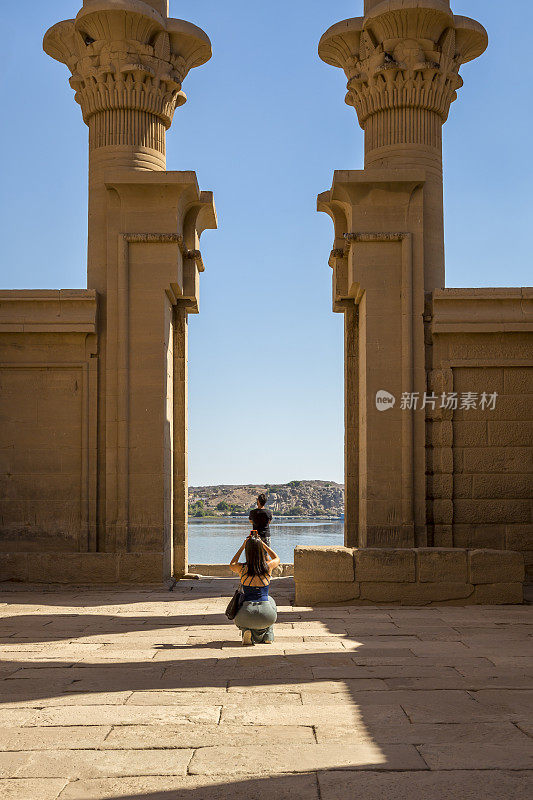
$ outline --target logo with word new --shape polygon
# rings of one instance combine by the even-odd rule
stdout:
[[[379,390],[376,394],[375,403],[378,411],[386,411],[393,408],[396,402],[395,396],[384,390]]]

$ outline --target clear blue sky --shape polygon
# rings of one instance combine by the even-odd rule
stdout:
[[[334,22],[361,14],[363,0],[271,0],[267,4],[242,0],[171,0],[171,15],[199,24],[212,38],[214,57],[207,65],[191,72],[184,85],[190,101],[177,112],[168,140],[168,169],[196,169],[201,188],[214,190],[221,229],[203,234],[202,247],[206,270],[201,281],[201,315],[190,319],[190,484],[278,482],[295,479],[343,480],[343,351],[342,316],[331,313],[331,271],[327,264],[333,233],[330,218],[315,211],[316,194],[330,187],[333,169],[361,169],[363,141],[354,110],[344,105],[345,78],[342,72],[320,62],[316,52],[321,33]],[[483,57],[462,68],[465,84],[445,126],[445,189],[448,286],[517,286],[533,284],[531,249],[532,204],[530,143],[533,126],[530,79],[527,68],[533,12],[531,0],[513,0],[512,4],[483,0],[454,0],[454,12],[479,19],[488,29],[491,47]],[[67,69],[44,55],[41,48],[42,35],[51,24],[76,15],[80,0],[2,2],[3,54],[0,86],[4,123],[0,129],[0,150],[3,154],[1,266],[0,284],[7,288],[72,288],[85,286],[86,249],[87,131],[67,80]]]

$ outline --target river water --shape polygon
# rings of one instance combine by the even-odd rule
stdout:
[[[188,534],[189,564],[214,564],[229,563],[231,559],[250,530],[250,523],[244,518],[192,519],[189,522]],[[295,518],[276,518],[271,525],[271,545],[283,563],[293,563],[295,545],[344,545],[344,523],[342,519],[326,520],[319,520]]]

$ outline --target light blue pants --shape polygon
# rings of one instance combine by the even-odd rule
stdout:
[[[269,597],[267,601],[245,601],[239,610],[234,620],[235,624],[242,631],[251,630],[254,643],[261,643],[265,641],[273,641],[274,637],[273,626],[277,618],[277,609],[276,604],[273,598]]]

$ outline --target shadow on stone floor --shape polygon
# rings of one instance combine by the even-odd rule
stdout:
[[[224,609],[238,583],[232,579],[211,580],[209,584],[216,583],[215,587],[195,581],[186,582],[193,586],[171,593],[155,592],[147,594],[144,603],[165,603],[170,612],[160,616],[142,614],[127,616],[110,614],[56,613],[44,614],[39,612],[24,614],[13,614],[10,626],[0,617],[0,643],[9,644],[12,636],[16,633],[17,642],[36,643],[65,640],[83,636],[83,629],[99,636],[155,630],[164,631],[170,629],[183,632],[196,626],[228,627],[228,621],[224,614]],[[138,604],[142,601],[130,602],[131,594],[123,591],[115,594],[109,592],[99,599],[97,594],[94,603],[84,593],[62,594],[56,595],[52,592],[40,596],[38,610],[44,606],[85,608],[107,606],[115,609],[119,606]],[[286,606],[292,605],[294,593],[294,582],[291,578],[275,580],[272,594],[279,604]],[[188,599],[192,601],[220,599],[220,612],[200,614],[183,614],[184,606]],[[35,597],[32,593],[3,592],[0,584],[0,600],[14,605],[31,605]],[[298,614],[298,618],[313,621],[335,615],[335,609],[316,611],[302,610]],[[295,613],[279,610],[278,619],[279,623],[293,621]]]
[[[88,632],[87,636],[100,636],[152,631],[184,633],[196,626],[212,626],[216,628],[232,630],[223,612],[211,613],[203,615],[170,615],[162,617],[124,617],[107,615],[61,614],[54,615],[38,614],[16,615],[12,619],[17,621],[11,626],[3,625],[0,620],[0,643],[5,645],[15,641],[19,643],[44,643],[54,641],[64,641],[84,636],[84,631]],[[333,624],[336,618],[321,614],[319,610],[313,611],[302,610],[296,613],[279,610],[278,623],[290,623],[295,621],[318,622],[327,620]],[[230,642],[229,637],[222,642],[217,642],[216,646]],[[16,639],[12,638],[15,633]]]
[[[378,773],[365,770],[364,766],[359,770],[328,770],[280,776],[274,775],[231,781],[205,782],[192,776],[188,779],[191,786],[186,786],[183,777],[173,789],[173,778],[142,779],[148,791],[119,793],[114,787],[120,782],[111,780],[79,782],[73,783],[59,795],[59,800],[161,800],[267,800],[271,797],[281,800],[355,800],[360,796],[367,800],[403,800],[407,798],[431,800],[478,800],[482,795],[485,800],[530,800],[531,783],[526,772],[493,773],[481,775],[475,771],[410,773]]]
[[[366,800],[402,800],[406,795],[448,800],[479,797],[482,784],[484,798],[529,798],[531,786],[523,772],[532,742],[516,722],[527,718],[529,695],[531,680],[521,668],[499,667],[486,658],[485,647],[499,650],[492,639],[495,623],[502,638],[515,636],[521,609],[433,609],[349,608],[281,609],[277,643],[272,647],[240,648],[236,628],[211,607],[216,597],[222,610],[232,581],[192,595],[194,600],[210,599],[211,611],[187,615],[189,591],[179,590],[169,615],[143,614],[136,602],[134,616],[126,616],[127,595],[107,596],[93,606],[122,606],[122,614],[13,614],[11,635],[2,639],[4,647],[44,643],[59,656],[46,659],[42,648],[32,663],[30,649],[19,658],[14,652],[0,667],[0,702],[11,709],[13,724],[43,737],[51,729],[85,726],[107,726],[115,732],[97,752],[196,749],[186,776],[73,780],[59,796],[60,800],[255,800],[275,793],[277,800],[344,800],[364,794]],[[320,684],[329,704],[317,713],[316,684]],[[502,698],[485,691],[503,687],[509,696],[507,708]],[[77,595],[63,596],[70,604],[83,610]],[[144,634],[121,643],[114,637],[127,634]],[[160,661],[146,659],[146,650],[155,649]],[[475,645],[486,628],[489,645]],[[310,739],[291,741],[292,729]],[[247,778],[265,771],[265,759],[272,776]],[[139,660],[131,660],[136,639],[139,645]],[[161,603],[160,592],[144,602]],[[471,636],[471,649],[460,640]],[[272,749],[272,740],[282,736],[286,736]],[[82,653],[84,646],[102,646]],[[509,657],[520,651],[509,647]],[[6,749],[23,749],[16,743]]]
[[[77,607],[117,606],[126,603],[131,606],[154,602],[170,605],[189,600],[196,601],[203,598],[207,600],[233,594],[233,586],[238,587],[238,578],[223,578],[201,577],[199,580],[179,580],[171,592],[167,586],[156,585],[145,587],[136,585],[82,586],[65,587],[60,585],[40,584],[31,585],[9,582],[0,582],[0,602],[32,605],[36,594],[39,595],[39,607],[46,606],[60,607],[66,603],[70,606],[75,599]],[[282,597],[291,604],[294,598],[294,579],[290,577],[272,579],[272,594]]]
[[[303,628],[307,642],[298,644],[295,649],[309,648],[306,652],[290,652],[291,638],[279,633],[274,647],[257,646],[243,652],[236,629],[222,614],[176,615],[160,619],[116,617],[111,619],[97,615],[20,615],[11,618],[17,632],[2,639],[5,657],[1,663],[0,701],[22,702],[52,699],[61,700],[70,695],[121,692],[224,689],[229,686],[258,687],[292,684],[305,688],[317,680],[340,681],[363,710],[370,691],[375,707],[376,691],[388,689],[387,698],[392,701],[391,686],[383,683],[383,676],[396,681],[397,689],[410,688],[409,672],[427,680],[418,687],[468,691],[499,686],[517,689],[529,688],[529,678],[515,674],[499,677],[504,670],[491,663],[483,650],[466,648],[459,640],[465,637],[453,630],[442,633],[436,617],[435,628],[423,628],[426,649],[423,667],[412,648],[424,646],[417,634],[416,617],[411,628],[395,629],[393,625],[365,615],[366,623],[357,615],[329,616],[334,609],[297,610],[280,612],[278,623],[288,625],[322,623],[324,629]],[[132,632],[144,634],[138,660],[128,660],[134,649],[126,643],[108,648],[115,636]],[[42,652],[34,663],[25,647],[33,643],[53,646],[58,641],[56,658],[48,660]],[[169,659],[155,661],[142,655],[150,647]],[[187,653],[207,651],[211,657],[188,658]],[[21,636],[25,625],[30,625],[38,630]],[[206,641],[194,640],[198,625]],[[407,718],[398,704],[395,709],[402,721]],[[16,656],[18,646],[25,656],[21,661]],[[44,627],[49,629],[48,635],[38,634]],[[458,664],[463,666],[464,675],[455,668]]]

